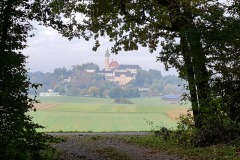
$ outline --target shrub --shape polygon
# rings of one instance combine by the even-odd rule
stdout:
[[[114,98],[114,103],[127,104],[133,104],[129,99],[123,98],[116,98],[115,100]]]

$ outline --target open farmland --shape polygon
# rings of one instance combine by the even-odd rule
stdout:
[[[135,104],[115,104],[112,99],[91,98],[79,97],[68,97],[61,96],[57,97],[41,97],[37,98],[41,101],[41,104],[36,104],[37,112],[31,112],[30,114],[34,117],[33,120],[38,123],[48,128],[43,131],[82,131],[87,132],[91,131],[96,132],[121,131],[147,131],[151,130],[151,126],[146,121],[153,122],[153,127],[160,126],[164,126],[170,128],[175,127],[177,121],[172,118],[168,114],[176,114],[173,110],[187,110],[190,105],[170,104],[169,102],[161,101],[159,97],[149,98],[143,98],[129,99]]]

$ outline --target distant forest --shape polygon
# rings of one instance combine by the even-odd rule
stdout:
[[[142,69],[137,71],[136,75],[134,75],[134,79],[126,85],[120,85],[110,81],[106,80],[106,78],[96,72],[87,72],[90,70],[100,71],[99,66],[93,63],[87,63],[80,65],[74,65],[69,70],[64,67],[54,69],[53,73],[34,72],[28,73],[32,83],[38,83],[43,85],[36,90],[30,89],[30,94],[46,92],[50,89],[55,92],[59,92],[60,95],[77,96],[105,97],[116,98],[122,97],[125,98],[141,97],[152,96],[157,96],[171,94],[178,95],[187,91],[182,87],[186,82],[174,75],[163,76],[160,71],[151,69],[147,71]]]

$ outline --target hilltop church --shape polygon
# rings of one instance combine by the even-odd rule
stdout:
[[[116,61],[112,60],[110,63],[110,55],[108,49],[107,50],[105,56],[105,68],[101,71],[97,73],[105,76],[106,80],[112,81],[119,84],[120,85],[125,85],[135,78],[135,76],[137,72],[137,70],[141,70],[141,67],[138,65],[128,65],[120,64]]]

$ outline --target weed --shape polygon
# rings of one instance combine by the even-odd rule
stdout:
[[[117,160],[124,160],[122,159],[127,160],[131,160],[131,158],[125,153],[118,150],[114,148],[109,146],[110,147],[101,148],[103,149],[98,149],[97,152],[101,154],[104,154],[106,159]]]

